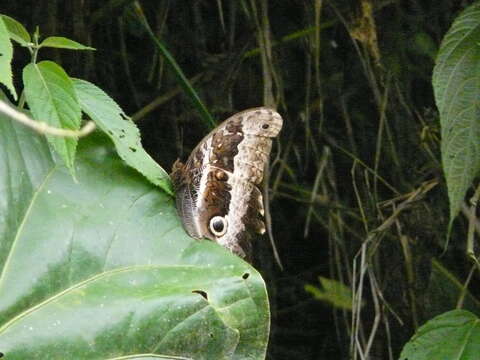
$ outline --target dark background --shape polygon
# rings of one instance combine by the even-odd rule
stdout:
[[[464,282],[471,267],[464,256],[466,220],[462,214],[456,222],[448,249],[444,252],[449,209],[440,158],[438,113],[435,107],[431,79],[435,56],[441,41],[457,14],[471,2],[454,0],[417,1],[319,1],[311,0],[255,1],[140,1],[153,30],[173,55],[217,121],[246,108],[265,104],[264,92],[265,80],[271,78],[272,84],[269,94],[285,121],[279,140],[274,145],[270,178],[270,206],[275,240],[285,271],[276,266],[267,237],[255,242],[256,266],[263,274],[270,290],[272,322],[268,359],[350,359],[351,313],[314,298],[305,289],[305,284],[319,285],[317,276],[338,279],[349,286],[358,283],[362,243],[368,270],[363,281],[363,301],[359,332],[362,353],[371,335],[370,359],[394,359],[418,326],[435,315],[456,307],[455,289],[432,265],[432,259],[437,257],[442,270]],[[94,52],[42,49],[40,59],[51,59],[61,64],[70,76],[84,78],[100,86],[135,120],[141,130],[144,147],[167,170],[178,157],[184,159],[209,129],[181,90],[171,69],[161,56],[131,10],[132,1],[54,0],[1,0],[0,12],[19,20],[32,33],[38,24],[41,36],[65,36],[98,49]],[[15,87],[21,89],[21,69],[30,59],[27,50],[16,48],[14,62]],[[260,53],[268,50],[261,37],[270,39],[272,55],[266,67],[262,63]],[[433,186],[403,209],[402,204],[413,192],[428,185]],[[320,29],[317,39],[315,26]]]

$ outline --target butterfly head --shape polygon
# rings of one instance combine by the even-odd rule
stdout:
[[[244,118],[243,123],[242,130],[244,134],[272,138],[277,136],[280,131],[282,127],[283,121],[281,116],[275,111],[271,109],[267,108],[258,108],[254,109],[248,110],[240,115]]]

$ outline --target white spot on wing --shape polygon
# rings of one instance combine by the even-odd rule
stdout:
[[[210,162],[211,149],[212,137],[207,139],[203,148],[204,152],[202,161],[201,170],[200,174],[201,174],[198,191],[198,194],[204,194],[206,190],[207,185],[208,175],[210,171],[209,160]],[[204,206],[204,196],[198,196],[195,202],[195,207],[198,209]],[[194,217],[195,222],[195,226],[200,234],[201,227],[198,221],[198,217]]]

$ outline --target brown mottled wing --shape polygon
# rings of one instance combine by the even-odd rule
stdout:
[[[261,219],[263,215],[263,203],[261,193],[258,187],[263,178],[263,170],[270,153],[272,138],[277,136],[282,126],[282,118],[273,110],[266,108],[256,108],[241,112],[229,118],[206,136],[192,152],[185,165],[176,162],[172,175],[177,194],[177,207],[186,231],[192,236],[198,238],[208,237],[242,257],[249,258],[250,247],[249,234],[252,231],[264,233],[264,225]],[[226,228],[223,234],[213,234],[210,222],[216,216],[224,220]]]

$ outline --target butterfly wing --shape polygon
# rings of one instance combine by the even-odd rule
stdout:
[[[185,165],[177,163],[173,170],[172,177],[176,189],[177,207],[186,231],[195,238],[210,238],[240,256],[248,259],[250,250],[249,233],[253,231],[262,233],[266,230],[262,220],[263,212],[263,202],[259,186],[262,182],[264,168],[268,161],[273,137],[277,136],[282,126],[282,118],[276,111],[266,108],[254,108],[236,114],[225,121],[204,138],[192,152]]]

